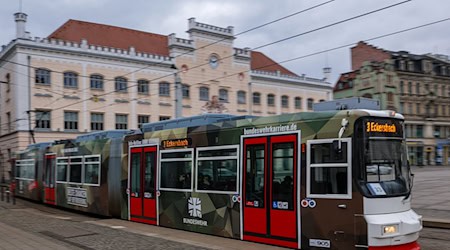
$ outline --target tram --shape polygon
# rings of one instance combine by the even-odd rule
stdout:
[[[32,145],[26,150],[17,154],[16,169],[16,180],[22,188],[16,195],[71,209],[160,226],[298,249],[420,249],[417,240],[422,227],[421,218],[411,208],[412,175],[407,159],[403,116],[391,111],[355,110],[342,111],[306,112],[266,117],[248,117],[214,114],[144,124],[140,131],[100,131],[80,136],[73,140],[54,142],[39,146]]]

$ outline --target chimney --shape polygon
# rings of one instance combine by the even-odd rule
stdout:
[[[26,38],[26,34],[25,27],[27,18],[27,14],[20,12],[14,14],[15,18],[16,26],[16,38]]]

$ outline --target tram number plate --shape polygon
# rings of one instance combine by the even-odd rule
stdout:
[[[328,248],[332,247],[331,246],[330,240],[311,239],[309,241],[309,245],[312,247]]]

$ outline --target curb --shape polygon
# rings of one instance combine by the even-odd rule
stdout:
[[[424,218],[422,222],[423,226],[423,227],[436,228],[446,229],[450,229],[450,220],[440,219]]]

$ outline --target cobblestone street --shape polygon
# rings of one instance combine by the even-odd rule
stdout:
[[[0,249],[207,249],[201,247],[149,236],[137,234],[118,229],[123,227],[115,228],[102,226],[91,223],[95,218],[87,217],[80,215],[62,216],[61,213],[54,214],[37,210],[33,208],[26,208],[20,204],[23,201],[18,200],[18,205],[12,209],[3,203],[0,207],[0,242],[2,242]]]

